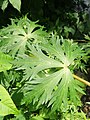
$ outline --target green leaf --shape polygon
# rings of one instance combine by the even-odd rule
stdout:
[[[13,6],[15,8],[19,11],[20,11],[21,5],[21,0],[16,1],[18,0],[9,0],[9,1]]]
[[[0,53],[0,72],[5,71],[11,69],[12,65],[11,63],[13,59],[12,58],[12,57],[1,52]]]
[[[30,46],[29,44],[29,46],[31,50],[31,56],[25,55],[22,56],[22,55],[17,58],[14,62],[15,66],[17,67],[18,66],[17,70],[23,69],[21,70],[25,69],[25,71],[26,75],[24,79],[26,79],[30,78],[31,79],[37,75],[37,73],[45,69],[49,68],[60,67],[58,68],[63,67],[63,64],[58,61],[51,58],[50,58],[44,54],[43,53],[38,47],[36,51],[36,48],[34,46]]]
[[[19,111],[17,109],[10,96],[3,86],[1,84],[0,86],[0,115],[3,116],[10,114],[13,114],[18,115],[19,113]]]
[[[84,36],[86,40],[90,40],[90,37],[88,35],[84,35]]]
[[[71,27],[64,26],[64,31],[65,33],[69,33],[69,32],[73,34],[75,33],[75,30]]]
[[[45,120],[40,116],[35,116],[30,119],[32,120]]]
[[[32,89],[32,91],[30,92],[26,92],[25,97],[25,99],[23,100],[28,101],[28,100],[31,101],[34,99],[34,101],[38,101],[39,99],[39,101],[38,105],[42,104],[46,103],[45,104],[51,99],[54,88],[55,90],[56,84],[57,86],[63,74],[63,70],[59,70],[61,71],[56,72],[51,75],[47,77],[45,77],[40,79],[40,78],[36,80],[30,81],[32,82],[27,82],[28,85],[26,87],[27,90],[28,86],[29,85],[30,85]],[[33,86],[31,85],[35,85],[33,84],[39,84],[35,86]],[[40,92],[39,90],[40,87]],[[30,98],[29,96],[30,94]]]
[[[8,27],[1,30],[0,33],[1,38],[0,47],[1,51],[7,52],[11,52],[10,53],[13,57],[17,54],[23,54],[27,51],[29,44],[34,43],[32,44],[41,43],[42,40],[44,43],[44,37],[46,36],[46,32],[44,30],[43,32],[43,27],[39,25],[35,22],[33,22],[28,19],[26,18],[28,17],[23,17],[25,18],[21,18],[20,20],[12,20],[12,25],[8,26]]]
[[[72,41],[68,40],[62,41],[61,42],[59,38],[52,38],[51,41],[47,42],[46,44],[38,45],[32,46],[34,45],[29,45],[30,53],[29,55],[18,56],[16,60],[15,59],[14,64],[17,70],[21,70],[20,69],[24,70],[24,75],[25,73],[24,80],[28,80],[25,85],[23,89],[24,95],[24,101],[26,101],[28,103],[32,102],[34,103],[38,103],[38,106],[45,104],[48,104],[48,106],[52,106],[52,111],[55,111],[56,109],[60,109],[61,104],[64,103],[66,107],[68,103],[68,99],[70,99],[76,105],[77,105],[79,101],[80,104],[80,99],[78,95],[79,91],[81,94],[85,92],[83,92],[82,85],[80,84],[75,80],[74,79],[72,75],[72,70],[70,70],[70,67],[74,65],[75,60],[81,60],[83,53],[83,51],[79,48],[77,44]]]
[[[72,64],[74,60],[78,58],[78,62],[81,58],[81,57],[85,55],[83,52],[83,50],[82,52],[80,47],[78,47],[77,43],[73,43],[72,39],[71,41],[69,40],[65,40],[67,41],[62,41],[64,42],[62,46],[64,50],[64,54],[65,53],[67,58],[70,62],[70,64]]]
[[[7,1],[9,0],[4,0],[2,4],[1,9],[4,11],[7,7],[9,2]]]
[[[26,120],[23,114],[20,113],[20,114],[16,116],[17,117],[12,119],[14,120]]]
[[[78,59],[78,62],[81,58],[83,54],[84,57],[85,53],[84,55],[82,50],[81,52],[81,48],[78,47],[77,43],[75,43],[71,40],[63,40],[63,44],[61,45],[60,46],[60,42],[62,42],[59,38],[58,36],[57,39],[53,36],[52,35],[51,41],[48,45],[48,42],[47,44],[43,44],[42,43],[41,48],[47,52],[49,52],[47,53],[51,56],[55,56],[54,57],[56,56],[57,60],[58,59],[67,66],[70,66],[68,65],[73,64],[74,60],[77,59]]]

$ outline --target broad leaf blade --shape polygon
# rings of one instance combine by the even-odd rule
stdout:
[[[9,1],[13,6],[15,8],[19,11],[20,11],[21,5],[21,0],[16,1],[18,0],[9,0]]]
[[[11,63],[13,59],[12,58],[12,57],[1,52],[0,53],[0,72],[5,71],[11,69],[12,65]]]
[[[1,84],[0,86],[0,115],[3,116],[10,114],[15,114],[15,115],[19,114],[19,111],[17,109],[10,96],[3,86]]]

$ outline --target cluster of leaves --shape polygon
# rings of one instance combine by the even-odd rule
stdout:
[[[50,35],[45,31],[43,27],[37,24],[38,20],[37,22],[33,22],[31,21],[25,16],[24,18],[12,20],[12,25],[10,25],[0,30],[0,51],[1,51],[10,55],[12,60],[11,64],[8,63],[8,61],[5,61],[6,66],[1,68],[9,71],[0,74],[1,78],[0,79],[2,85],[7,89],[15,103],[18,108],[23,113],[18,115],[15,119],[28,119],[43,120],[43,118],[48,118],[44,113],[46,114],[45,109],[49,109],[47,110],[51,112],[50,113],[49,119],[56,119],[55,116],[51,118],[52,113],[56,114],[56,111],[59,111],[59,115],[62,111],[61,107],[63,104],[63,108],[67,108],[68,107],[68,103],[69,101],[75,105],[77,107],[80,103],[81,105],[80,98],[80,94],[84,94],[84,85],[80,82],[74,79],[73,74],[75,69],[81,65],[80,63],[85,60],[83,58],[86,56],[85,47],[80,46],[72,40],[68,39],[64,39],[59,37],[52,34]],[[44,112],[40,114],[35,116],[33,112],[39,110],[43,110]],[[11,117],[6,116],[5,118],[8,120]],[[8,80],[8,86],[6,83]],[[1,61],[1,63],[4,62],[4,61]],[[0,115],[3,115],[2,112]],[[4,77],[3,81],[2,77]],[[9,57],[7,60],[10,59]],[[7,57],[7,55],[4,56]]]
[[[10,97],[10,96],[3,86],[1,84],[0,86],[0,115],[4,116],[9,114],[13,114],[18,115],[19,113],[19,112],[16,107],[11,98]],[[12,57],[10,57],[10,56],[5,54],[1,52],[0,53],[0,72],[3,72],[1,71],[6,72],[6,70],[12,69],[11,68],[12,66],[11,61],[12,63]]]
[[[0,3],[1,8],[6,11],[4,11],[5,18],[3,18],[3,15],[1,11],[1,19],[3,19],[5,19],[3,23],[3,20],[2,21],[1,23],[3,24],[5,25],[5,22],[8,22],[9,17],[13,17],[13,18],[17,17],[21,17],[21,15],[29,13],[28,14],[29,18],[33,20],[40,20],[40,24],[44,24],[47,28],[49,31],[53,29],[58,33],[58,35],[62,34],[64,36],[62,37],[68,38],[81,39],[83,38],[83,34],[88,32],[89,30],[90,32],[89,21],[89,16],[87,15],[88,11],[88,6],[84,4],[84,1],[82,0],[68,0],[70,1],[64,0],[65,1],[61,0],[42,0],[35,1],[29,0],[22,0],[24,1],[18,0],[18,2],[15,0],[1,0]],[[5,10],[6,8],[8,9],[7,11]],[[21,11],[20,9],[21,7]],[[17,9],[14,9],[15,8]]]
[[[90,29],[89,25],[90,21],[85,11],[87,7],[82,0],[68,0],[70,1],[64,0],[33,0],[22,0],[24,1],[18,0],[4,0],[0,0],[0,6],[4,13],[6,12],[6,8],[10,9],[8,15],[13,13],[13,15],[18,13],[21,14],[28,14],[29,18],[33,20],[39,19],[40,21],[33,22],[29,20],[26,16],[22,18],[18,19],[11,19],[11,25],[0,30],[0,90],[0,119],[3,120],[44,120],[48,119],[53,120],[58,119],[65,120],[72,119],[78,120],[82,119],[86,120],[86,118],[82,111],[79,113],[76,106],[81,105],[80,96],[84,93],[83,88],[84,90],[84,85],[80,82],[75,79],[73,75],[76,69],[83,69],[85,72],[85,67],[87,60],[90,65],[89,59],[90,60],[90,40],[89,33]],[[77,38],[81,40],[84,38],[84,34],[87,34],[83,43],[74,43],[76,42],[67,38],[72,38],[76,40]],[[47,28],[48,32],[50,31],[51,34],[47,33],[44,27],[37,23],[44,24]],[[11,9],[14,7],[16,10],[15,14]],[[51,33],[54,31],[54,34]],[[13,114],[15,115],[8,115]]]
[[[58,17],[58,19],[57,19],[54,27],[53,28],[55,34],[60,35],[61,35],[65,38],[71,38],[69,39],[73,38],[74,40],[78,39],[79,40],[85,39],[84,36],[84,34],[86,34],[90,35],[89,30],[90,32],[89,21],[90,23],[89,17],[85,12],[82,14],[81,14],[77,12],[72,12],[74,13],[68,12],[70,13],[66,13],[66,17],[64,18],[68,21],[64,22],[62,21],[64,20],[60,20],[62,19]]]
[[[0,6],[2,10],[5,10],[7,7],[9,3],[13,5],[12,6],[18,10],[19,11],[20,11],[21,5],[21,0],[18,0],[18,2],[15,0],[1,0],[0,2]]]

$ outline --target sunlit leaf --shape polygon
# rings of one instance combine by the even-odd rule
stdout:
[[[52,106],[52,111],[53,111],[60,108],[60,107],[63,102],[66,106],[68,103],[68,99],[70,99],[76,106],[79,102],[80,104],[80,99],[78,95],[79,91],[82,95],[84,93],[83,90],[84,89],[81,89],[82,86],[83,85],[75,81],[72,75],[72,72],[69,67],[74,65],[74,61],[78,59],[78,61],[81,60],[83,53],[76,43],[73,43],[73,41],[67,40],[61,42],[59,38],[52,38],[52,40],[48,42],[46,43],[48,44],[43,44],[40,46],[29,45],[30,53],[29,55],[18,56],[16,60],[15,59],[14,64],[17,70],[21,70],[20,69],[24,70],[24,80],[28,80],[23,88],[25,97],[24,96],[24,101],[26,101],[28,103],[32,102],[34,103],[38,102],[38,106],[43,105],[41,104],[46,104],[49,106],[47,107]]]
[[[40,116],[35,116],[30,119],[32,120],[45,120]]]
[[[0,37],[1,35],[0,39],[1,39],[0,45],[0,49],[5,52],[10,52],[10,53],[13,57],[17,54],[21,54],[25,53],[28,48],[28,46],[30,43],[34,43],[34,44],[39,42],[39,44],[42,40],[44,43],[44,38],[46,34],[46,33],[47,32],[43,31],[43,27],[39,25],[35,22],[33,22],[28,19],[26,18],[28,17],[25,17],[22,19],[14,21],[12,19],[12,25],[8,26],[9,27],[3,28],[0,32]]]
[[[10,96],[3,86],[1,84],[0,86],[0,115],[3,116],[10,114],[15,114],[15,115],[19,114],[19,111],[17,109]]]
[[[20,11],[21,5],[21,0],[16,1],[18,0],[9,0],[9,1],[13,6],[15,8],[19,11]]]
[[[5,10],[8,5],[9,1],[8,3],[8,0],[4,0],[1,7],[2,10]]]
[[[11,63],[13,59],[12,58],[12,57],[1,52],[0,53],[0,72],[5,71],[11,69],[12,65]]]

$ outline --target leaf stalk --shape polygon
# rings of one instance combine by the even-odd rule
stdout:
[[[81,78],[78,76],[74,74],[73,73],[73,77],[79,81],[89,86],[90,86],[90,82],[87,81],[82,78]]]

